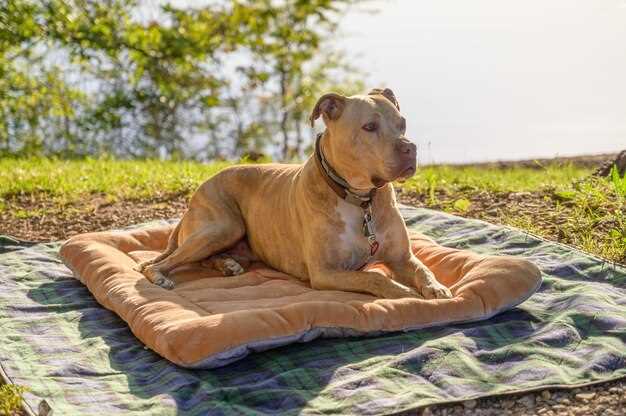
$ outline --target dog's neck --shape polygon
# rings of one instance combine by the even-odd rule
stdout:
[[[326,140],[322,139],[328,134],[325,132],[317,135],[315,143],[315,150],[314,155],[315,163],[325,181],[337,196],[352,204],[364,208],[368,207],[376,192],[377,188],[375,187],[367,190],[357,189],[351,186],[349,182],[336,171],[327,157],[328,153],[323,150],[327,149]]]

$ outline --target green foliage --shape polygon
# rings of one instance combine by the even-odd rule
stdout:
[[[14,414],[20,410],[22,402],[22,395],[27,389],[27,388],[10,384],[0,385],[0,416],[10,416]]]
[[[315,101],[324,91],[335,90],[348,94],[362,90],[363,86],[358,77],[360,73],[357,68],[352,67],[344,61],[341,54],[327,47],[322,48],[326,39],[336,36],[335,30],[336,24],[331,15],[339,12],[341,5],[354,3],[350,0],[338,1],[321,0],[285,2],[284,7],[264,11],[272,17],[267,20],[268,30],[251,34],[249,43],[252,61],[256,64],[245,71],[249,85],[265,85],[275,90],[273,106],[278,110],[268,116],[276,121],[266,123],[270,133],[281,135],[281,159],[291,159],[300,157],[305,150],[303,130],[307,124],[308,114]],[[356,78],[349,76],[356,73]],[[271,99],[264,102],[271,103]]]
[[[471,201],[465,198],[461,198],[454,201],[453,206],[454,210],[461,212],[465,212],[468,211],[471,206]]]
[[[576,197],[576,193],[575,191],[566,189],[567,190],[555,190],[554,195],[554,197],[558,200],[560,200],[565,201],[572,200]]]
[[[298,155],[311,138],[301,133],[309,101],[299,98],[336,85],[350,92],[360,85],[330,41],[344,6],[357,0],[271,1],[243,0],[227,2],[212,2],[200,8],[177,8],[169,4],[158,7],[156,20],[142,19],[141,7],[155,7],[155,3],[130,0],[15,0],[0,4],[0,154],[81,156],[106,153],[126,157],[193,157],[197,159],[235,157],[254,151],[264,153],[282,133],[283,157]],[[341,85],[327,83],[331,71]]]
[[[617,166],[613,165],[610,174],[611,182],[615,190],[615,192],[623,198],[626,198],[626,175],[620,177],[619,170],[618,172]]]
[[[569,199],[561,204],[560,198],[556,198],[555,210],[567,210],[567,220],[559,223],[559,232],[568,243],[578,246],[589,252],[596,253],[605,258],[626,262],[626,207],[624,196],[613,181],[603,178],[591,178],[584,181],[566,186],[559,193],[567,192]]]

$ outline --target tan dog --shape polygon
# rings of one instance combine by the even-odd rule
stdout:
[[[172,233],[166,251],[154,260],[141,264],[139,268],[149,280],[165,288],[174,287],[167,274],[185,263],[205,260],[211,256],[214,263],[226,274],[239,274],[244,270],[235,259],[221,254],[247,236],[251,249],[259,259],[273,268],[308,281],[314,289],[362,292],[385,298],[421,297],[428,298],[446,298],[452,295],[412,253],[406,228],[396,204],[394,189],[390,182],[412,176],[416,168],[416,147],[405,136],[406,123],[400,112],[393,91],[376,89],[368,94],[346,97],[332,92],[319,98],[310,118],[312,124],[321,114],[327,130],[317,138],[315,154],[302,165],[273,164],[236,166],[224,170],[201,185],[192,198],[188,209]],[[362,270],[365,264],[383,262],[392,273],[393,280],[379,272]]]

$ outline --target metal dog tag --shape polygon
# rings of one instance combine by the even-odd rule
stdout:
[[[375,230],[375,225],[372,216],[371,206],[370,204],[364,212],[363,233],[366,238],[367,238],[370,249],[370,256],[373,256],[377,251],[379,247],[379,243],[376,239]]]
[[[371,214],[367,212],[366,212],[364,216],[363,227],[363,234],[364,236],[369,238],[371,236],[375,235],[374,225],[372,219]]]

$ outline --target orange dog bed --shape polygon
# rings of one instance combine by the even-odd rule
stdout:
[[[165,248],[172,226],[155,226],[131,231],[90,233],[73,237],[61,247],[61,257],[77,278],[86,285],[100,304],[118,314],[145,345],[172,362],[188,368],[210,368],[222,366],[255,352],[295,342],[306,342],[321,336],[326,337],[374,335],[392,331],[404,331],[451,323],[483,320],[519,304],[536,291],[541,283],[541,273],[532,263],[519,258],[500,256],[482,256],[472,252],[443,247],[422,235],[414,233],[411,237],[414,254],[436,275],[438,280],[451,289],[454,298],[441,300],[399,299],[378,299],[370,295],[346,292],[312,290],[307,283],[255,262],[245,274],[224,278],[217,272],[198,264],[181,267],[170,275],[177,285],[170,292],[151,283],[141,274],[133,270],[138,261],[155,256]]]

